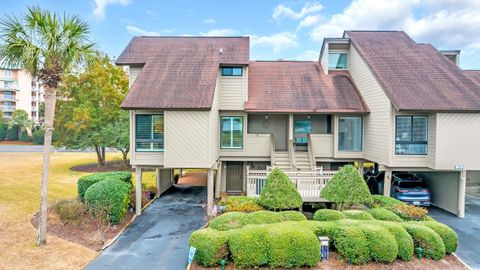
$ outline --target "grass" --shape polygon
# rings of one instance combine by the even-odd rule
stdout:
[[[47,245],[40,247],[35,247],[35,240],[36,232],[30,222],[31,217],[39,208],[40,184],[42,153],[0,153],[0,171],[2,176],[0,180],[0,249],[2,253],[0,264],[0,269],[81,269],[96,256],[97,252],[77,244],[49,235],[47,239]],[[96,158],[94,153],[52,153],[50,167],[48,198],[50,202],[60,199],[77,197],[76,180],[81,176],[89,173],[70,172],[69,168],[76,165],[95,162]],[[145,176],[147,186],[155,183],[155,177],[149,171]],[[114,154],[108,154],[109,159],[121,157]]]

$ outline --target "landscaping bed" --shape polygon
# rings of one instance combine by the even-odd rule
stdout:
[[[104,166],[98,166],[98,163],[93,163],[77,165],[70,168],[70,170],[80,172],[102,172],[123,171],[133,171],[132,167],[128,164],[130,163],[125,164],[123,160],[114,160],[110,161],[106,161]]]

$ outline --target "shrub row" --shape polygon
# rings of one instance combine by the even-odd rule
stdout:
[[[398,215],[391,211],[385,208],[379,207],[377,208],[373,208],[368,211],[375,219],[380,220],[387,221],[402,222],[402,220]]]
[[[439,260],[445,256],[445,246],[443,241],[441,237],[433,230],[425,226],[419,224],[404,222],[405,223],[400,223],[407,231],[411,236],[414,242],[415,247],[422,247],[424,256],[435,260]]]
[[[222,205],[226,206],[225,212],[252,212],[263,210],[265,210],[258,203],[258,199],[254,197],[240,196],[228,196],[226,200],[226,201],[220,203],[220,205]]]
[[[127,183],[131,185],[131,179],[132,175],[131,172],[121,171],[117,172],[112,172],[98,173],[85,176],[82,177],[78,179],[77,184],[77,190],[79,198],[84,202],[84,198],[85,194],[89,187],[98,182],[102,180],[112,179],[115,180],[119,180]]]
[[[419,221],[423,220],[427,218],[428,210],[424,208],[411,205],[405,203],[394,198],[388,197],[381,195],[372,195],[373,200],[370,206],[373,208],[377,208],[381,207],[391,211],[398,215],[402,220],[411,221]]]
[[[223,231],[242,228],[243,227],[250,224],[261,224],[276,223],[284,221],[299,221],[306,220],[305,215],[300,212],[296,211],[285,211],[281,212],[263,211],[257,211],[252,213],[232,212],[228,212],[217,217],[213,219],[210,223],[209,227],[216,230]]]
[[[369,213],[365,211],[359,210],[345,210],[343,212],[348,219],[367,220],[374,220],[374,217]]]
[[[326,209],[319,209],[321,210],[317,210],[314,214],[313,219],[317,221],[333,221],[337,220],[344,219],[346,218],[345,214],[341,212],[336,210]]]

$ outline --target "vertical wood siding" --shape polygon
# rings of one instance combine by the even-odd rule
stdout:
[[[133,66],[129,66],[129,75],[129,87],[130,89],[132,85],[135,80],[140,72],[141,72],[142,68],[143,67]]]
[[[243,66],[243,76],[239,77],[233,76],[221,76],[220,70],[218,76],[219,104],[219,110],[244,110],[244,104],[247,98],[248,78],[248,68]]]

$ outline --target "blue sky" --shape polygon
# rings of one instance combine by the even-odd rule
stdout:
[[[347,1],[341,0],[329,1],[323,0],[301,1],[240,0],[232,1],[209,0],[197,1],[109,0],[71,0],[67,1],[51,0],[16,0],[14,5],[3,5],[2,12],[10,14],[20,14],[31,4],[57,11],[78,15],[90,23],[91,37],[97,44],[99,49],[114,57],[119,55],[133,35],[251,35],[251,59],[284,59],[315,60],[318,56],[323,38],[341,36],[343,30],[404,30],[418,42],[430,43],[440,49],[462,49],[461,66],[466,69],[480,69],[480,1],[476,0],[361,0]]]

